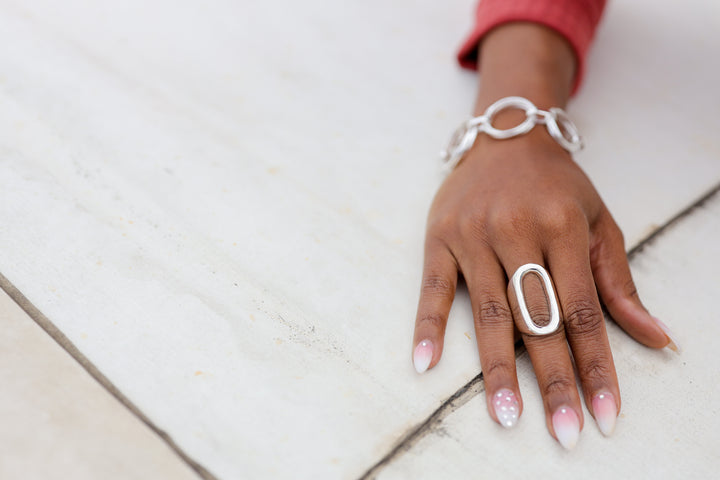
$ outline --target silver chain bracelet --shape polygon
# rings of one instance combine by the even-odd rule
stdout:
[[[513,96],[500,99],[488,107],[482,115],[468,120],[455,131],[446,150],[441,153],[444,162],[448,171],[454,169],[466,153],[472,147],[479,132],[484,133],[495,139],[506,139],[522,135],[528,132],[536,125],[540,124],[544,125],[553,139],[565,149],[570,152],[576,152],[583,148],[583,143],[576,127],[563,110],[559,108],[550,108],[549,111],[540,110],[530,101],[522,97]],[[517,126],[503,130],[492,127],[493,118],[501,111],[512,108],[524,110],[526,116],[525,120]]]

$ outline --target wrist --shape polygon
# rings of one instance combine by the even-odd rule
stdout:
[[[507,96],[521,96],[530,100],[541,109],[565,106],[570,95],[576,65],[574,54],[570,46],[564,38],[553,30],[538,24],[514,22],[502,25],[489,33],[480,45],[480,86],[475,107],[475,115],[479,115],[494,101]],[[512,125],[513,119],[519,113],[522,120],[522,112],[507,112],[497,119],[500,125],[506,122]]]
[[[575,125],[561,108],[551,108],[547,110],[539,109],[530,100],[520,97],[505,97],[494,103],[480,115],[463,122],[453,134],[446,150],[441,153],[447,169],[451,170],[455,168],[471,148],[476,145],[485,143],[483,137],[495,140],[506,140],[526,136],[538,126],[543,126],[551,139],[560,147],[569,153],[575,152],[583,148],[582,139]],[[504,112],[519,112],[523,112],[525,118],[519,123],[509,128],[497,128],[494,124],[497,117]]]

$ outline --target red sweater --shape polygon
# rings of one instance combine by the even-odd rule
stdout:
[[[553,29],[565,37],[573,49],[577,59],[577,73],[575,79],[574,91],[578,88],[584,72],[585,58],[604,8],[606,0],[479,0],[476,15],[475,27],[459,51],[458,58],[461,66],[472,69],[477,69],[478,61],[478,45],[483,36],[495,27],[507,22],[518,21],[526,21],[538,23]]]

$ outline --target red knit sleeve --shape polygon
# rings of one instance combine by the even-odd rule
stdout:
[[[577,90],[583,77],[586,55],[605,6],[606,0],[479,0],[476,15],[475,27],[457,54],[461,66],[471,69],[478,69],[478,45],[483,36],[492,29],[506,22],[519,21],[526,21],[538,23],[553,29],[565,37],[575,52],[578,64],[573,91]]]

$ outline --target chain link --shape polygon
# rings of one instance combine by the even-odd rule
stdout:
[[[474,143],[479,133],[484,133],[495,139],[507,139],[528,133],[534,126],[539,124],[544,125],[553,139],[565,149],[571,153],[576,152],[583,148],[582,138],[574,124],[562,109],[553,107],[546,111],[540,110],[530,101],[521,97],[505,97],[490,105],[481,116],[472,118],[461,125],[453,134],[446,150],[441,153],[443,160],[448,171],[454,169]],[[498,129],[492,126],[492,122],[495,116],[506,109],[522,109],[527,117],[519,125],[506,129]]]

